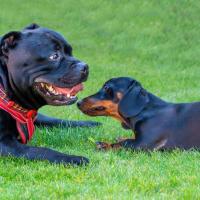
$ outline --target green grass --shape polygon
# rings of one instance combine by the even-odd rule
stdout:
[[[30,23],[35,22],[61,32],[70,42],[73,46],[75,56],[90,64],[90,76],[85,86],[85,90],[79,96],[80,98],[97,91],[107,79],[117,76],[131,76],[142,82],[145,88],[168,101],[177,102],[199,101],[200,75],[200,2],[193,0],[162,1],[150,0],[143,1],[113,0],[108,1],[80,0],[41,1],[9,0],[0,0],[0,35],[12,30],[18,30]],[[97,152],[91,140],[99,140],[114,141],[117,136],[131,136],[132,132],[122,130],[119,123],[110,118],[91,118],[104,123],[102,127],[90,129],[37,129],[32,145],[45,146],[67,153],[87,156],[91,161],[89,166],[84,168],[65,167],[61,165],[51,165],[46,162],[33,162],[21,159],[7,158],[0,158],[0,199],[116,199],[200,199],[200,153],[195,151],[187,152],[175,151],[171,153],[154,152],[150,154],[142,152],[135,153],[123,151],[117,152]],[[85,120],[90,118],[84,115],[74,105],[69,107],[52,107],[48,106],[41,109],[43,113],[68,119]]]

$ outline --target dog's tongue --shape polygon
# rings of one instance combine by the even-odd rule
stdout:
[[[76,95],[78,92],[83,90],[83,85],[81,82],[80,84],[73,86],[75,87],[69,88],[63,88],[55,87],[54,85],[54,89],[59,93],[61,93],[65,95],[70,94],[72,96]]]

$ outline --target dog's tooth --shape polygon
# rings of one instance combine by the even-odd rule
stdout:
[[[46,84],[43,85],[48,89],[49,86]]]
[[[52,86],[51,85],[48,89],[50,90],[48,91],[54,92],[54,90]]]
[[[41,86],[44,87],[44,85],[45,84],[41,83]]]
[[[56,90],[52,89],[54,90],[52,92],[57,95],[59,94]]]
[[[70,98],[70,94],[68,92],[67,97]]]

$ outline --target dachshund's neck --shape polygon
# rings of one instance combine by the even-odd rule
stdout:
[[[155,108],[164,107],[169,104],[170,103],[168,103],[160,98],[156,96],[151,93],[148,92],[149,102],[149,103],[146,108],[148,109],[149,108],[155,107],[153,108],[157,107]]]
[[[125,119],[126,123],[127,121],[126,125],[135,132],[138,132],[138,130],[137,130],[139,126],[140,125],[144,122],[150,118],[151,118],[156,115],[156,113],[160,111],[162,109],[169,105],[169,103],[163,100],[156,96],[151,93],[148,92],[149,102],[141,112],[136,116],[134,116],[128,119]]]

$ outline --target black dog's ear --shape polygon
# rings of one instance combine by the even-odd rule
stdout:
[[[40,27],[38,24],[34,23],[33,23],[29,25],[24,28],[24,30],[32,30],[36,29]]]
[[[13,48],[17,45],[17,41],[21,38],[21,32],[11,31],[13,32],[10,32],[3,36],[2,40],[1,38],[0,49],[0,54],[3,55],[7,55],[7,54],[9,50],[9,49]]]
[[[119,104],[119,113],[126,118],[129,118],[138,115],[144,108],[148,103],[149,101],[148,93],[143,89],[139,83],[134,83],[128,90],[127,92],[122,99]]]

